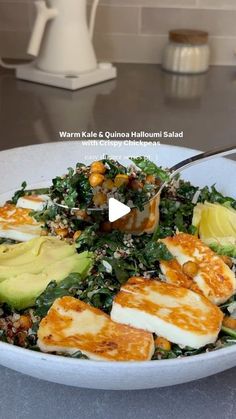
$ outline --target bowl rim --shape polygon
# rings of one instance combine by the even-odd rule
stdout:
[[[6,350],[20,355],[27,354],[35,360],[40,359],[46,361],[51,361],[55,364],[61,364],[63,358],[63,363],[70,366],[75,366],[75,364],[81,367],[87,365],[95,367],[100,365],[102,369],[118,366],[123,369],[128,367],[135,368],[139,367],[152,368],[157,365],[161,367],[167,366],[176,366],[184,364],[190,364],[201,361],[213,360],[225,355],[236,353],[236,344],[233,344],[226,347],[215,349],[211,351],[189,356],[168,359],[141,361],[110,361],[83,359],[74,358],[61,355],[55,355],[17,346],[9,343],[0,341],[0,354]],[[49,142],[16,147],[5,149],[0,151],[0,155],[3,154],[27,148],[42,148],[50,146],[51,147],[59,145],[72,144],[70,145],[79,144],[79,141],[73,140],[64,142],[64,141]],[[161,144],[159,145],[163,148],[169,148],[187,150],[196,153],[200,152],[202,150],[168,144]],[[236,161],[225,157],[218,157],[220,158],[236,165]],[[0,193],[0,195],[9,192],[5,191]]]
[[[106,368],[110,368],[118,365],[122,368],[127,368],[127,366],[138,367],[152,368],[157,365],[160,365],[160,367],[169,366],[176,366],[186,364],[190,364],[203,361],[212,360],[226,356],[230,354],[236,354],[236,344],[233,344],[227,347],[223,348],[216,349],[211,351],[199,354],[183,357],[179,357],[172,359],[151,360],[143,361],[113,361],[82,359],[69,357],[61,355],[56,355],[42,352],[26,348],[19,347],[15,345],[8,343],[4,342],[0,342],[0,355],[3,350],[7,350],[20,355],[26,354],[32,358],[36,360],[51,361],[55,364],[60,364],[63,362],[64,365],[73,366],[77,365],[81,367],[86,365],[93,366],[101,366],[102,369]]]

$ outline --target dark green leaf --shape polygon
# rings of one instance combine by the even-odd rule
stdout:
[[[107,177],[113,179],[114,179],[117,174],[126,174],[127,172],[127,171],[126,167],[120,164],[119,162],[109,158],[108,156],[104,156],[106,157],[102,160],[103,164],[104,164],[109,167],[108,171],[106,174]]]
[[[235,208],[236,204],[235,198],[234,200],[233,198],[226,196],[222,195],[215,187],[215,185],[212,185],[210,189],[208,186],[207,186],[201,189],[201,191],[198,202],[203,202],[205,201],[213,203],[218,203],[229,207]]]
[[[19,198],[25,195],[25,190],[27,186],[27,183],[24,181],[21,185],[21,189],[17,190],[13,196],[11,200],[12,203],[16,205]]]
[[[0,341],[3,342],[7,342],[7,336],[5,331],[4,330],[0,330]]]
[[[236,338],[236,330],[223,326],[222,326],[221,330],[226,334],[234,338]]]
[[[49,206],[49,207],[41,211],[31,211],[30,214],[36,221],[40,222],[45,222],[45,223],[51,220],[54,220],[59,211],[59,208],[55,206]]]
[[[104,258],[104,260],[108,262],[111,265],[116,278],[120,284],[122,284],[126,282],[129,278],[131,276],[131,272],[134,273],[136,268],[135,265],[131,264],[130,264],[125,260],[121,258],[120,259],[110,258]]]
[[[175,257],[171,254],[164,243],[160,242],[149,241],[145,246],[142,251],[138,254],[139,259],[145,266],[150,268],[150,267],[154,266],[155,263],[160,261],[163,260],[171,260]]]
[[[65,296],[69,295],[74,296],[76,293],[82,282],[81,277],[78,273],[73,273],[69,275],[69,276],[59,283],[55,281],[50,282],[47,287],[44,291],[37,299],[35,305],[36,309],[35,311],[38,316],[44,317],[55,300],[56,299]]]
[[[50,194],[52,199],[56,199],[60,204],[62,201],[70,208],[76,207],[83,208],[89,204],[92,198],[92,189],[89,183],[88,178],[86,174],[82,172],[78,173],[69,167],[68,172],[65,176],[61,177],[57,177],[53,179],[52,183],[52,187],[50,189]]]
[[[85,228],[79,237],[76,241],[76,248],[82,250],[86,250],[89,248],[92,250],[94,244],[97,239],[97,235],[95,233],[98,227],[95,223],[94,225],[89,227]]]
[[[157,177],[162,181],[164,182],[169,180],[170,179],[170,175],[166,171],[159,167],[154,163],[145,157],[141,156],[142,157],[130,158],[130,159],[135,165],[145,173],[148,175],[153,175]]]
[[[72,358],[81,359],[89,359],[87,356],[80,351],[76,351],[75,353],[71,355]]]

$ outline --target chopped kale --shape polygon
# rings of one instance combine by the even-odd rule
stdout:
[[[39,221],[44,222],[46,223],[51,220],[54,220],[57,214],[58,214],[60,210],[58,207],[54,206],[50,206],[40,211],[31,211],[30,214],[36,221],[41,222]]]
[[[21,189],[17,190],[13,196],[11,200],[12,203],[16,205],[19,198],[25,195],[25,191],[27,186],[27,183],[24,181],[21,185]]]
[[[7,342],[8,340],[7,341],[7,336],[6,331],[0,329],[0,341],[3,342]]]
[[[54,178],[52,182],[53,184],[50,190],[50,195],[52,199],[57,199],[60,203],[64,202],[63,203],[70,208],[77,207],[79,201],[79,207],[83,208],[91,202],[92,196],[92,189],[89,183],[88,178],[83,172],[78,172],[72,168],[68,168],[68,172],[65,176],[59,177]]]
[[[109,258],[103,257],[103,261],[107,262],[111,267],[111,274],[113,273],[120,284],[124,284],[129,278],[131,276],[137,271],[135,263],[128,262],[124,259],[120,258],[121,259]]]
[[[233,295],[233,296],[224,303],[221,306],[220,304],[220,309],[224,311],[224,309],[227,309],[229,305],[233,304],[234,302],[236,305],[236,294]]]
[[[210,188],[207,186],[201,189],[201,191],[198,202],[203,202],[205,201],[213,203],[218,203],[236,209],[236,200],[230,197],[222,195],[215,187],[213,184]]]
[[[49,192],[49,188],[42,188],[30,189],[26,189],[27,185],[28,184],[24,181],[21,185],[21,189],[16,191],[10,201],[11,203],[16,205],[19,198],[23,196],[37,195],[48,194]]]
[[[172,344],[171,350],[169,351],[163,349],[158,347],[155,348],[155,351],[153,355],[152,360],[165,359],[172,359],[180,357],[186,357],[196,355],[206,351],[213,350],[214,346],[211,344],[207,345],[203,348],[195,349],[188,347],[181,348],[176,344]]]
[[[188,201],[192,202],[194,196],[198,190],[199,188],[192,185],[190,182],[186,181],[180,180],[179,185],[177,192],[179,199],[183,199],[184,201]]]
[[[36,300],[35,306],[36,308],[35,312],[37,316],[43,317],[46,315],[49,309],[55,300],[56,299],[67,295],[74,296],[76,292],[80,286],[82,280],[78,273],[72,273],[66,278],[58,284],[54,281],[50,282],[47,287],[44,291]]]
[[[236,338],[236,330],[223,326],[222,326],[221,330],[227,335],[228,335],[234,338],[235,340]]]
[[[70,356],[71,358],[82,359],[89,359],[87,356],[80,351],[77,351]]]
[[[119,163],[119,162],[109,158],[108,156],[104,156],[106,157],[101,161],[109,168],[109,172],[107,176],[108,178],[113,179],[118,174],[126,174],[127,172],[127,168]]]
[[[141,156],[142,157],[130,158],[130,159],[135,165],[145,173],[148,175],[153,175],[160,179],[163,182],[168,181],[170,178],[170,176],[167,171],[166,171],[159,167],[154,163],[145,157]]]
[[[165,244],[161,242],[149,241],[140,252],[139,252],[137,256],[139,260],[142,263],[147,267],[150,268],[154,267],[156,262],[160,262],[162,260],[172,260],[174,256],[170,253]]]
[[[96,233],[95,235],[95,231],[98,229],[98,225],[96,224],[93,225],[85,228],[79,237],[76,241],[76,245],[77,249],[80,249],[80,251],[86,250],[89,248],[94,251],[93,246],[97,240],[98,239]]]
[[[162,234],[169,235],[171,229],[173,234],[175,234],[177,230],[183,232],[189,232],[189,228],[191,224],[192,220],[193,212],[194,205],[190,202],[183,202],[182,198],[177,195],[174,199],[170,197],[164,195],[160,203],[160,225],[162,230]]]
[[[126,202],[127,202],[131,201],[133,204],[133,206],[137,208],[141,211],[144,209],[144,205],[148,202],[149,199],[147,198],[149,193],[149,192],[153,190],[153,185],[149,184],[146,183],[142,188],[137,191],[135,190],[129,189],[127,188],[125,192],[126,198]],[[138,180],[138,175],[137,178]]]

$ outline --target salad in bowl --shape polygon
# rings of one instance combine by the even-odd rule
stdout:
[[[236,344],[236,280],[235,276],[236,256],[236,199],[221,194],[215,186],[197,187],[177,176],[169,181],[169,169],[163,169],[145,157],[132,158],[128,167],[107,156],[88,165],[81,163],[54,178],[49,187],[41,189],[28,189],[26,181],[0,209],[0,341],[35,351],[68,357],[102,361],[147,361],[189,357],[194,355],[213,351]],[[131,208],[130,213],[114,222],[109,221],[108,208],[111,197]],[[158,192],[163,182],[168,182],[159,195]]]

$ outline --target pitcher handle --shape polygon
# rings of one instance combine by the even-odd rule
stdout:
[[[93,38],[95,22],[96,14],[99,1],[100,0],[94,0],[92,4],[91,9],[89,23],[89,32],[91,40]]]
[[[31,37],[29,43],[27,51],[27,53],[34,56],[38,56],[42,40],[44,33],[45,27],[48,21],[54,18],[58,15],[58,13],[57,9],[52,8],[48,8],[44,0],[39,0],[35,2],[37,13],[36,19]]]

